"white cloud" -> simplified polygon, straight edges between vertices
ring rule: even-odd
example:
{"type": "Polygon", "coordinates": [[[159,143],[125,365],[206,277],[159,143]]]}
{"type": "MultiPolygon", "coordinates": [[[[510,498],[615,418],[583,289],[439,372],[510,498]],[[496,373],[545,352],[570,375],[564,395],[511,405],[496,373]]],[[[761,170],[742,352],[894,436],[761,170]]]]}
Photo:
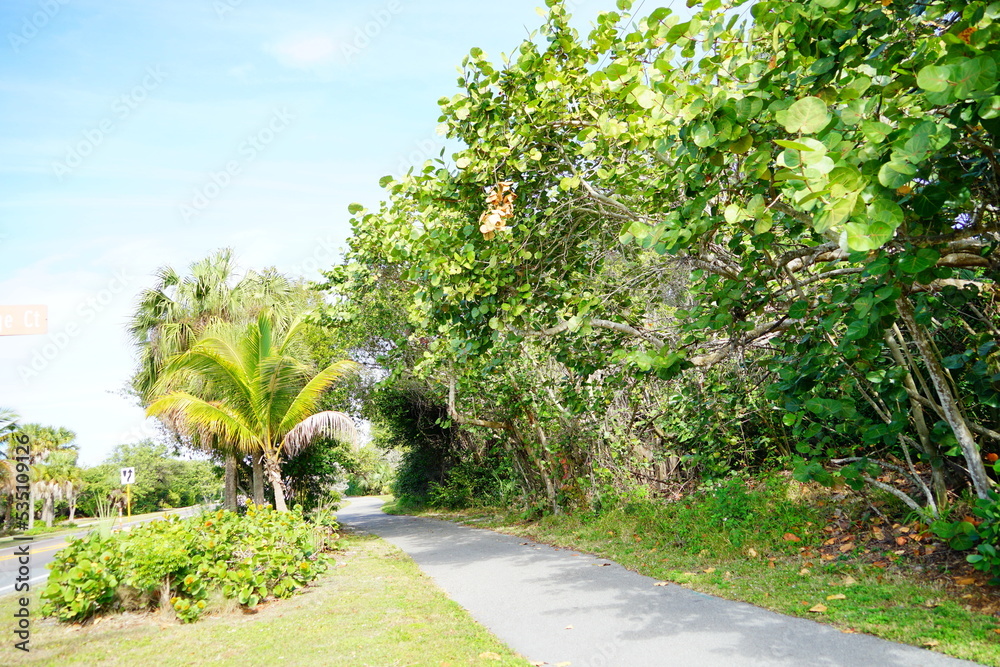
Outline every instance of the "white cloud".
{"type": "Polygon", "coordinates": [[[284,38],[278,42],[265,45],[265,51],[277,59],[279,63],[287,67],[299,69],[306,69],[330,64],[338,53],[337,42],[332,36],[325,34],[309,34],[301,33],[284,38]]]}

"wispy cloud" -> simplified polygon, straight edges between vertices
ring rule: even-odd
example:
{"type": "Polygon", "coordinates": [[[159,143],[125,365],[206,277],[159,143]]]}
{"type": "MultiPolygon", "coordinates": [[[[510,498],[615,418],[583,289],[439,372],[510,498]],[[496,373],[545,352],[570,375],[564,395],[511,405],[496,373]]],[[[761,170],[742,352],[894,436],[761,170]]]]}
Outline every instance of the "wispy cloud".
{"type": "Polygon", "coordinates": [[[318,67],[327,66],[334,63],[338,56],[338,40],[330,34],[318,33],[298,33],[265,45],[265,51],[276,59],[282,65],[296,69],[312,69],[318,67]]]}

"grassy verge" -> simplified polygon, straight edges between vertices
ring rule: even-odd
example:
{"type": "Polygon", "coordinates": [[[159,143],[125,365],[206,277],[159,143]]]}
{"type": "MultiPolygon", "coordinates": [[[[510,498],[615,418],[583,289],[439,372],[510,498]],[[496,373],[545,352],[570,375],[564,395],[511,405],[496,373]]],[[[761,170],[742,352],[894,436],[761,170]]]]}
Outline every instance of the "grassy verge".
{"type": "MultiPolygon", "coordinates": [[[[161,614],[126,614],[107,617],[85,626],[60,624],[50,619],[32,619],[30,654],[15,650],[12,619],[17,599],[10,595],[0,600],[0,665],[181,665],[202,664],[235,665],[323,665],[351,667],[408,665],[461,666],[527,665],[439,590],[402,551],[371,536],[349,536],[334,568],[309,589],[289,599],[267,603],[252,615],[224,606],[197,623],[183,625],[161,614]]],[[[37,610],[37,600],[32,601],[32,611],[37,610]]]]}
{"type": "Polygon", "coordinates": [[[942,558],[930,538],[917,527],[894,524],[876,516],[851,516],[841,503],[790,498],[781,480],[771,480],[749,491],[736,483],[673,503],[642,500],[600,513],[552,516],[528,521],[511,512],[485,509],[451,512],[424,511],[394,503],[389,512],[435,515],[596,554],[645,575],[674,582],[699,591],[834,625],[846,632],[866,633],[990,665],[1000,665],[1000,594],[979,575],[942,558]]]}

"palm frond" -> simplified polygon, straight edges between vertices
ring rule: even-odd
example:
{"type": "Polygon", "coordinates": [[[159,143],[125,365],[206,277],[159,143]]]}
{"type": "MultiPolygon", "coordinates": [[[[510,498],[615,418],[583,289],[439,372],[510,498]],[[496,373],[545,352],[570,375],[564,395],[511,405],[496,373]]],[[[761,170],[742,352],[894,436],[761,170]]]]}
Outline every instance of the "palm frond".
{"type": "Polygon", "coordinates": [[[185,392],[173,392],[160,397],[147,408],[147,416],[180,415],[189,426],[214,434],[231,443],[239,449],[249,453],[259,450],[268,443],[262,443],[259,434],[252,424],[247,422],[244,415],[222,403],[213,403],[185,392]]]}
{"type": "Polygon", "coordinates": [[[294,426],[287,434],[282,443],[282,448],[288,457],[294,457],[317,439],[323,437],[338,438],[352,443],[356,442],[357,432],[354,422],[347,414],[336,411],[324,411],[306,418],[294,426]]]}
{"type": "Polygon", "coordinates": [[[335,382],[355,373],[360,369],[360,365],[350,360],[341,360],[330,365],[318,373],[301,389],[285,411],[283,419],[279,427],[279,433],[287,433],[297,424],[313,413],[322,394],[335,382]]]}

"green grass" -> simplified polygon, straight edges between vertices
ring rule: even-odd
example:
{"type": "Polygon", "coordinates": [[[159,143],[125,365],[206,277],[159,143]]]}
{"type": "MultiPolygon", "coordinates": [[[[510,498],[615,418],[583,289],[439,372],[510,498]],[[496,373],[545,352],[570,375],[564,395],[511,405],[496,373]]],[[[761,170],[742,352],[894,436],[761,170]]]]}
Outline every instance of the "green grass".
{"type": "MultiPolygon", "coordinates": [[[[601,513],[549,516],[530,522],[510,512],[479,510],[441,515],[461,520],[475,519],[476,527],[488,527],[551,544],[578,549],[611,559],[637,572],[725,598],[744,601],[785,614],[804,617],[833,625],[847,632],[862,632],[991,665],[1000,665],[1000,621],[990,614],[973,612],[960,595],[926,579],[906,576],[904,568],[878,568],[858,558],[822,559],[818,547],[826,536],[822,529],[831,508],[789,499],[780,481],[768,480],[750,493],[735,483],[677,503],[639,501],[601,513]],[[818,604],[826,607],[826,611],[810,612],[818,604]],[[801,541],[784,539],[789,532],[801,541]],[[842,594],[845,599],[827,599],[842,594]]],[[[392,510],[400,513],[406,509],[395,505],[392,510]]],[[[979,597],[988,589],[975,589],[979,597]]]]}
{"type": "Polygon", "coordinates": [[[62,625],[51,619],[33,619],[30,655],[14,650],[12,615],[17,601],[11,595],[0,600],[0,636],[6,638],[0,648],[0,664],[23,665],[257,665],[404,666],[466,666],[527,665],[434,585],[402,551],[373,536],[350,536],[344,540],[345,550],[337,555],[337,564],[312,587],[289,599],[265,604],[254,614],[245,614],[237,608],[220,607],[216,613],[186,626],[158,613],[110,616],[87,626],[62,625]]]}

